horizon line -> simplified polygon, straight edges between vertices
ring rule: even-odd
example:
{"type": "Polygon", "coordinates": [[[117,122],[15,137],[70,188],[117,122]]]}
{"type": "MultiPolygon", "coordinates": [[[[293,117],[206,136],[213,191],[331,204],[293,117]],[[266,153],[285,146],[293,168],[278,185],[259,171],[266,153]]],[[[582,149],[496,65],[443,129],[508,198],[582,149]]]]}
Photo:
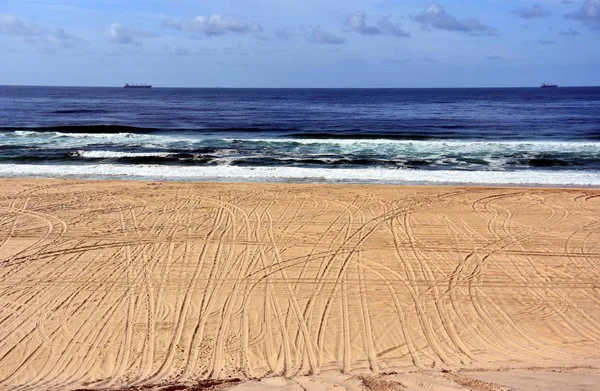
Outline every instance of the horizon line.
{"type": "MultiPolygon", "coordinates": [[[[158,86],[151,84],[151,88],[167,89],[171,88],[176,89],[286,89],[290,90],[295,89],[301,90],[312,89],[363,89],[447,89],[508,89],[531,88],[541,88],[541,84],[534,86],[482,86],[460,87],[256,87],[216,86],[158,86]]],[[[123,84],[119,86],[113,85],[58,85],[14,84],[0,84],[0,87],[33,87],[56,88],[124,88],[123,84]]],[[[558,88],[593,88],[600,87],[600,85],[560,85],[559,83],[558,88]]]]}

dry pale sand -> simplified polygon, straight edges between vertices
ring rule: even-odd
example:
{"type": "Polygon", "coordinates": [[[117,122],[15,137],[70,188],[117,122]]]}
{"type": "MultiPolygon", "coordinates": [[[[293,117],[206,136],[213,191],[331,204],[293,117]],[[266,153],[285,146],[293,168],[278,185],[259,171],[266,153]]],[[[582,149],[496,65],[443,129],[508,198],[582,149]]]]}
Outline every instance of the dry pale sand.
{"type": "Polygon", "coordinates": [[[259,184],[198,184],[1,179],[0,184],[0,390],[128,389],[133,390],[233,389],[246,390],[286,389],[291,390],[402,390],[599,389],[600,376],[600,189],[548,189],[259,184]]]}

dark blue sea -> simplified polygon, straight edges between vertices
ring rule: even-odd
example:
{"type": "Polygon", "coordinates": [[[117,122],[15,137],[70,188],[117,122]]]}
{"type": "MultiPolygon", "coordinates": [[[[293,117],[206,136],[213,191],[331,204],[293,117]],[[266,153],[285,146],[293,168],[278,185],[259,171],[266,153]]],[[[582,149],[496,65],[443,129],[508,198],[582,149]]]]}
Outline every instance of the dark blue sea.
{"type": "Polygon", "coordinates": [[[339,182],[369,183],[498,184],[582,186],[600,186],[600,88],[425,89],[187,89],[159,88],[145,89],[0,86],[0,177],[34,177],[114,179],[140,179],[188,181],[339,182]]]}

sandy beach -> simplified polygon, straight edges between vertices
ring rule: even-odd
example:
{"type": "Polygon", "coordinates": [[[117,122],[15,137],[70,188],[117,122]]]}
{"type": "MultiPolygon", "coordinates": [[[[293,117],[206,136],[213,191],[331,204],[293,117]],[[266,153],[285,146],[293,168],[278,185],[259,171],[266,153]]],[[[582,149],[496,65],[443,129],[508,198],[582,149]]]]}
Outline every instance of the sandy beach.
{"type": "Polygon", "coordinates": [[[600,381],[600,189],[579,189],[382,186],[377,185],[160,183],[152,182],[0,179],[0,390],[146,390],[223,389],[248,390],[283,389],[296,390],[595,390],[600,381]]]}

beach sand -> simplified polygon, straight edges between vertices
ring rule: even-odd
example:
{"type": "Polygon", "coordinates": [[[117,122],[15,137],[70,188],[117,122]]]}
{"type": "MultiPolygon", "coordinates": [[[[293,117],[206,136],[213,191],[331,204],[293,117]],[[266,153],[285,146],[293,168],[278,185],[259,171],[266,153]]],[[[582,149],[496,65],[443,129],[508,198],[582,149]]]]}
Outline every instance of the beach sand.
{"type": "Polygon", "coordinates": [[[352,185],[232,184],[0,179],[0,390],[142,389],[147,390],[217,389],[254,390],[282,389],[295,390],[596,390],[600,378],[600,189],[495,188],[352,185]]]}

